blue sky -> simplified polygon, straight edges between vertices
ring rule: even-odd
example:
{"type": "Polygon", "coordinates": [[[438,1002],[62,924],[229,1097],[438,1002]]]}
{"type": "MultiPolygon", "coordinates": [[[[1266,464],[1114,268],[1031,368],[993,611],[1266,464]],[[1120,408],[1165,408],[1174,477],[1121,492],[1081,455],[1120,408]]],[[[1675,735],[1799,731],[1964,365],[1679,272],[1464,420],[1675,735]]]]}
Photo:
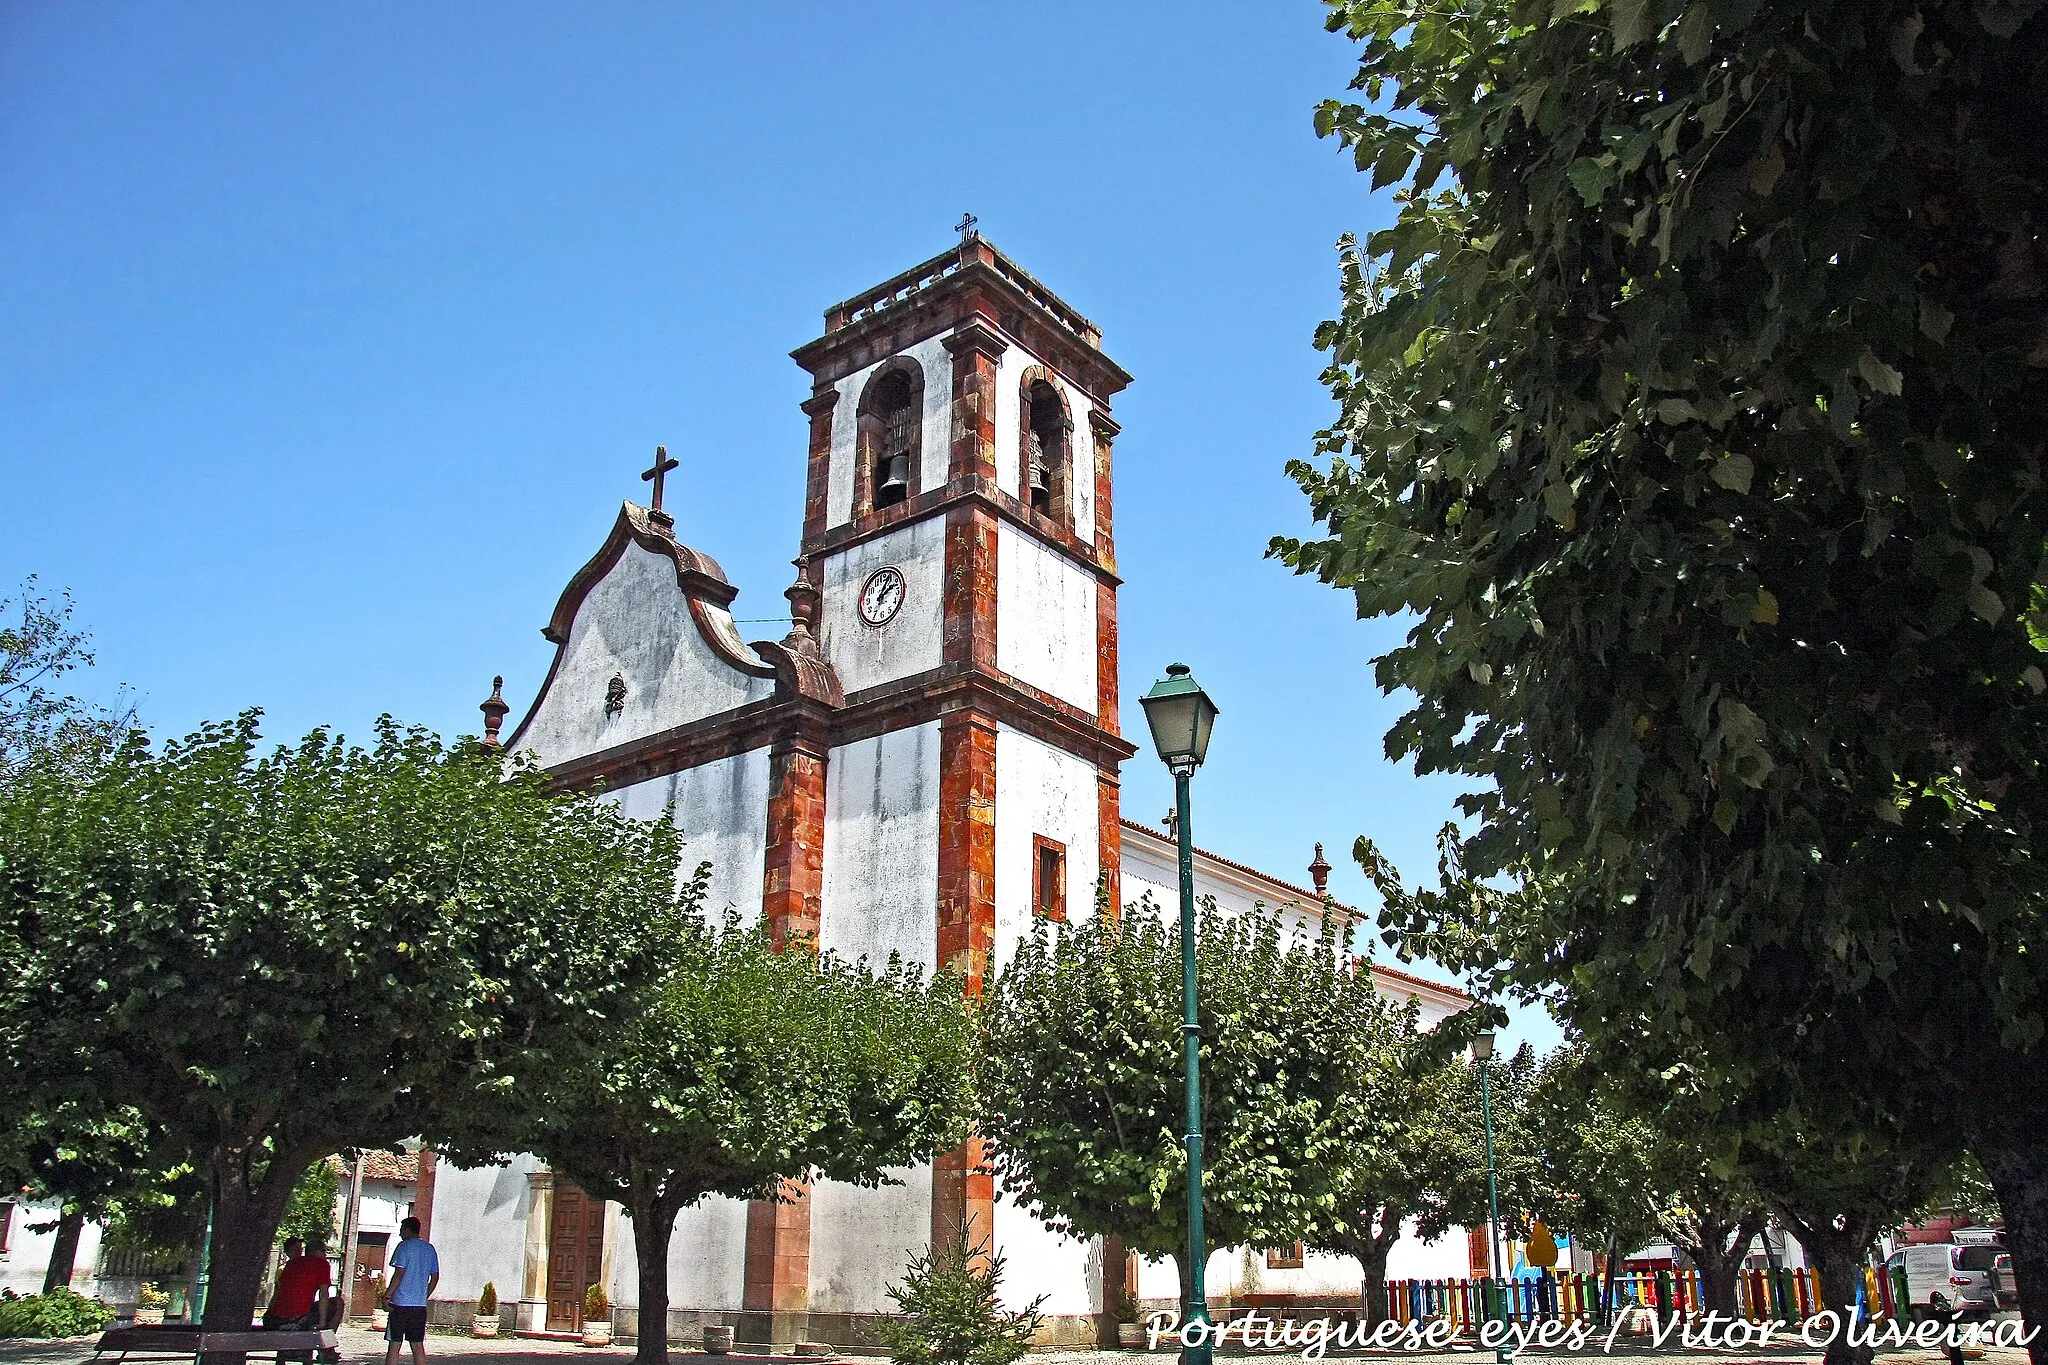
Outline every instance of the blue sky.
{"type": "MultiPolygon", "coordinates": [[[[1306,530],[1304,503],[1282,472],[1331,414],[1310,335],[1336,307],[1335,239],[1385,223],[1391,205],[1310,129],[1313,104],[1344,89],[1356,57],[1311,3],[778,6],[447,4],[64,6],[8,1],[0,20],[0,595],[31,573],[74,592],[101,655],[94,688],[130,684],[152,729],[175,732],[259,704],[280,740],[320,723],[359,733],[381,711],[449,733],[473,731],[493,673],[522,712],[551,655],[538,633],[567,577],[595,550],[658,441],[683,461],[669,487],[680,534],[728,568],[741,618],[777,616],[801,517],[807,383],[786,352],[817,334],[825,306],[944,249],[964,209],[994,242],[1104,328],[1106,350],[1137,377],[1115,407],[1125,729],[1143,735],[1135,700],[1170,660],[1185,659],[1223,707],[1210,762],[1197,782],[1197,839],[1224,854],[1298,880],[1321,838],[1345,899],[1368,897],[1348,846],[1369,832],[1411,876],[1427,873],[1457,786],[1386,762],[1380,738],[1399,708],[1372,685],[1369,661],[1399,627],[1355,622],[1349,601],[1261,558],[1271,534],[1306,530]]],[[[1144,754],[1125,770],[1125,814],[1154,820],[1171,800],[1166,773],[1144,754]]]]}

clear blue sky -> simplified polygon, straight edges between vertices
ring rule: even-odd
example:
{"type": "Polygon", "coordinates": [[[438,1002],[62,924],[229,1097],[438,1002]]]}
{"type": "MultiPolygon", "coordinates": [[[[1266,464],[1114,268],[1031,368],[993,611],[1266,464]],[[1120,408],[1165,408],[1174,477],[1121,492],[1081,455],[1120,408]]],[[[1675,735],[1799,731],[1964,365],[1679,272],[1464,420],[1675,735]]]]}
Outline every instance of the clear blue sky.
{"type": "MultiPolygon", "coordinates": [[[[682,537],[720,559],[739,588],[738,617],[779,615],[801,516],[807,382],[786,352],[817,334],[824,306],[944,249],[963,209],[977,213],[987,236],[1104,328],[1106,350],[1137,377],[1116,405],[1124,727],[1143,735],[1135,699],[1170,660],[1185,659],[1223,707],[1211,760],[1198,781],[1197,838],[1215,850],[1298,880],[1321,838],[1342,898],[1369,898],[1348,846],[1370,832],[1410,875],[1426,874],[1456,787],[1385,762],[1380,738],[1399,708],[1372,685],[1368,660],[1399,628],[1355,622],[1349,600],[1262,559],[1268,536],[1305,530],[1305,504],[1282,473],[1331,414],[1310,335],[1336,307],[1335,238],[1385,223],[1392,209],[1310,125],[1315,101],[1343,91],[1356,57],[1311,3],[1152,5],[52,5],[6,0],[0,27],[0,595],[31,573],[74,592],[101,655],[95,688],[132,685],[151,728],[172,733],[259,704],[280,740],[322,723],[358,734],[381,711],[451,734],[473,730],[494,672],[521,713],[551,656],[538,631],[566,579],[596,548],[658,441],[683,460],[669,494],[682,537]]],[[[1144,753],[1125,770],[1125,814],[1152,820],[1170,803],[1166,773],[1144,753]]]]}

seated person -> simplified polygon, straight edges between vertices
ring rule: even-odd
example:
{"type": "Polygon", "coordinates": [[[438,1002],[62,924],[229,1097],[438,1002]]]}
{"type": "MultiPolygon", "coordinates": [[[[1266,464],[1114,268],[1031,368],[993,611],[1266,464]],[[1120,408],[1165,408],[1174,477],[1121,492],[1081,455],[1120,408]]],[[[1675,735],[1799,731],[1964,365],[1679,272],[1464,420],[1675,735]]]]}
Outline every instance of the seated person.
{"type": "Polygon", "coordinates": [[[286,1262],[278,1273],[272,1301],[262,1317],[265,1328],[284,1330],[313,1330],[321,1325],[316,1302],[331,1283],[330,1267],[325,1255],[309,1255],[303,1239],[294,1237],[285,1242],[286,1262]]]}

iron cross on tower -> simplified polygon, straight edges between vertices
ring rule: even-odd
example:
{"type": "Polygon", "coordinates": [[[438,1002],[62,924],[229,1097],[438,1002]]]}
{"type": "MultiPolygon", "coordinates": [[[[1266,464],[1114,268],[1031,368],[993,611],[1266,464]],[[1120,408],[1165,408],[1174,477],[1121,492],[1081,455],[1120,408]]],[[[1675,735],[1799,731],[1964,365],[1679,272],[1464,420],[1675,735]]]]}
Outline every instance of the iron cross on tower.
{"type": "Polygon", "coordinates": [[[653,467],[641,474],[642,479],[652,482],[651,510],[662,513],[665,477],[668,472],[679,467],[679,461],[668,456],[665,446],[657,446],[653,467]]]}

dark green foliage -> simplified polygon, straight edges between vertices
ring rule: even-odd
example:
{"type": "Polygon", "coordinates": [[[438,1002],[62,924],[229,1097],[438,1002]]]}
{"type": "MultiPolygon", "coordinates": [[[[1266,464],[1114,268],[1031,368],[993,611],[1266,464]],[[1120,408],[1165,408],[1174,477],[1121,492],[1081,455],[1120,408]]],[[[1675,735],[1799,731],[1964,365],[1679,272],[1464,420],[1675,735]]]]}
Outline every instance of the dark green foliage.
{"type": "Polygon", "coordinates": [[[479,1298],[476,1311],[477,1315],[486,1317],[495,1316],[499,1310],[499,1303],[494,1283],[486,1281],[479,1298]]]}
{"type": "MultiPolygon", "coordinates": [[[[1186,1260],[1182,982],[1178,924],[1144,902],[1070,926],[1040,921],[984,995],[978,1071],[983,1097],[981,1132],[1006,1191],[1056,1230],[1082,1236],[1110,1234],[1147,1256],[1186,1260]]],[[[1211,1246],[1281,1244],[1303,1236],[1333,1210],[1340,1151],[1356,1125],[1357,1077],[1372,1063],[1364,1018],[1383,1008],[1331,930],[1318,941],[1291,942],[1272,913],[1225,916],[1210,903],[1202,909],[1198,938],[1206,1221],[1211,1246]]]]}
{"type": "Polygon", "coordinates": [[[2048,815],[2048,658],[2043,658],[2048,426],[2048,21],[2037,0],[1479,0],[1455,5],[1339,0],[1331,22],[1361,42],[1360,103],[1326,103],[1317,122],[1399,193],[1399,222],[1343,255],[1344,313],[1318,333],[1341,412],[1316,461],[1291,466],[1327,535],[1273,546],[1294,567],[1354,593],[1361,615],[1415,613],[1407,642],[1378,661],[1379,683],[1417,698],[1387,738],[1391,754],[1474,779],[1469,846],[1450,841],[1446,893],[1393,907],[1395,936],[1493,988],[1551,1001],[1604,1054],[1697,1069],[1687,1083],[1760,1123],[1771,1106],[1881,1132],[1928,1126],[1975,1147],[2002,1196],[2034,1317],[2048,1294],[2048,973],[2048,877],[2034,851],[2048,815]]]}
{"type": "Polygon", "coordinates": [[[382,722],[372,747],[358,749],[322,732],[265,755],[253,713],[157,750],[133,735],[90,770],[33,762],[0,791],[0,943],[0,1048],[38,1107],[101,1096],[132,1106],[172,1150],[189,1154],[210,1185],[216,1235],[208,1322],[248,1321],[275,1229],[307,1164],[328,1152],[519,1115],[533,1102],[508,1082],[525,1067],[574,1067],[653,973],[659,948],[643,928],[676,895],[679,842],[671,827],[628,820],[609,804],[550,794],[536,773],[506,773],[502,756],[382,722]]]}
{"type": "Polygon", "coordinates": [[[962,1221],[944,1241],[935,1242],[928,1254],[912,1259],[902,1285],[888,1290],[902,1317],[881,1320],[878,1330],[896,1365],[1011,1365],[1029,1352],[1033,1336],[1044,1323],[1039,1308],[1044,1295],[1021,1310],[1006,1310],[999,1293],[1005,1258],[993,1250],[986,1233],[977,1241],[962,1221]]]}
{"type": "Polygon", "coordinates": [[[19,1296],[10,1291],[0,1291],[0,1338],[57,1338],[90,1335],[104,1330],[116,1316],[114,1309],[100,1300],[83,1297],[66,1288],[57,1288],[35,1296],[19,1296]]]}

